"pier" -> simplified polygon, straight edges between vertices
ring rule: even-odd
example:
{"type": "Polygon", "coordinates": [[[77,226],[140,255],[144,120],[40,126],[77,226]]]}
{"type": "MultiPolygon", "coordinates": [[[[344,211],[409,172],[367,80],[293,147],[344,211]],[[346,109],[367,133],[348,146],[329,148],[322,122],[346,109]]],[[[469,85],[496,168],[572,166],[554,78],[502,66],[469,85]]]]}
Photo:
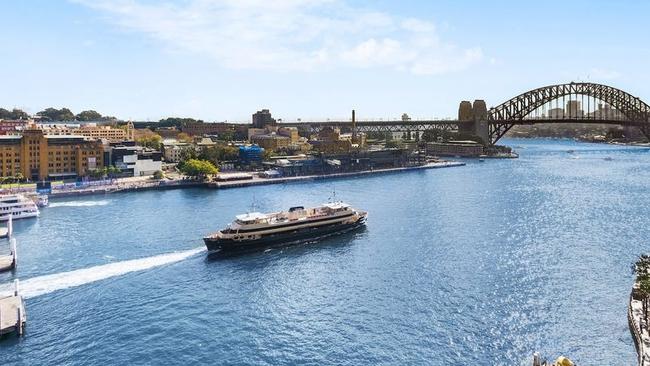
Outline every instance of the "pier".
{"type": "Polygon", "coordinates": [[[23,335],[26,322],[26,314],[24,301],[22,297],[19,293],[19,284],[18,280],[15,280],[14,285],[14,290],[13,294],[4,297],[0,297],[0,336],[7,334],[15,333],[20,336],[23,335]]]}
{"type": "Polygon", "coordinates": [[[328,174],[284,177],[276,178],[267,178],[255,177],[252,179],[236,180],[220,182],[211,182],[207,183],[207,187],[222,189],[273,184],[280,184],[294,182],[318,180],[342,178],[360,176],[365,176],[379,174],[383,174],[407,171],[465,166],[465,163],[459,162],[436,162],[415,166],[367,170],[352,172],[334,173],[328,174]]]}
{"type": "Polygon", "coordinates": [[[0,272],[3,272],[15,269],[17,264],[17,256],[16,243],[15,239],[11,237],[13,231],[12,216],[9,216],[9,220],[7,222],[7,228],[0,228],[0,238],[9,238],[10,246],[10,254],[0,254],[0,272]]]}

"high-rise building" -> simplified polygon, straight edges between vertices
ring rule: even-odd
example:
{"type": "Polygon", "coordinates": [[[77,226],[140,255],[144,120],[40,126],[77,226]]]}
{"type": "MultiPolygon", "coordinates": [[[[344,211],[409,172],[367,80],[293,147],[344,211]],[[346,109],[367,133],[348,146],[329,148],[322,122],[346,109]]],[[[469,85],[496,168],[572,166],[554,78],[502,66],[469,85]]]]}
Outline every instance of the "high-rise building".
{"type": "Polygon", "coordinates": [[[276,120],[272,116],[268,109],[262,109],[261,111],[257,111],[256,113],[252,115],[252,122],[253,128],[263,128],[269,125],[276,125],[276,120]]]}

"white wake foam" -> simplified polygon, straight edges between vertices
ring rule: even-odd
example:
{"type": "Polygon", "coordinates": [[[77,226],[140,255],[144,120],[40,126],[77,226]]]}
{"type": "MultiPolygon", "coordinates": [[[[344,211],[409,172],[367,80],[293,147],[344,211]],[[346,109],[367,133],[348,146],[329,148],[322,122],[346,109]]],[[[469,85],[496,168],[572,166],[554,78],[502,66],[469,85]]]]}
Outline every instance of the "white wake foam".
{"type": "Polygon", "coordinates": [[[103,206],[107,205],[111,202],[107,200],[100,200],[98,201],[80,201],[58,202],[54,202],[49,204],[48,207],[52,208],[61,207],[82,207],[103,206]]]}
{"type": "MultiPolygon", "coordinates": [[[[20,292],[24,297],[29,298],[38,296],[64,289],[80,286],[112,277],[123,275],[132,272],[141,271],[168,264],[181,261],[205,250],[203,247],[185,251],[170,253],[139,259],[118,262],[77,270],[32,278],[20,281],[20,292]]],[[[0,293],[8,292],[12,291],[12,283],[6,283],[0,287],[0,293]]]]}

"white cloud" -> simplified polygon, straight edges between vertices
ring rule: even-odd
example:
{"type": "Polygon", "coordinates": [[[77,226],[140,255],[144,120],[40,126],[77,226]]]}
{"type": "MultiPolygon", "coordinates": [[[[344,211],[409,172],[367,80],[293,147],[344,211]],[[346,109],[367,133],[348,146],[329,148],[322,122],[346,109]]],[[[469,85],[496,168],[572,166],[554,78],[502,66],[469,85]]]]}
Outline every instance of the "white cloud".
{"type": "Polygon", "coordinates": [[[421,19],[411,18],[403,19],[386,13],[350,7],[342,0],[188,0],[176,2],[154,2],[143,0],[69,0],[101,12],[111,22],[130,31],[142,33],[160,42],[171,50],[186,51],[209,56],[223,66],[234,69],[263,69],[288,71],[299,70],[305,71],[341,67],[389,67],[398,70],[408,70],[417,74],[438,74],[462,70],[483,60],[481,48],[461,48],[441,41],[433,23],[421,19]]]}

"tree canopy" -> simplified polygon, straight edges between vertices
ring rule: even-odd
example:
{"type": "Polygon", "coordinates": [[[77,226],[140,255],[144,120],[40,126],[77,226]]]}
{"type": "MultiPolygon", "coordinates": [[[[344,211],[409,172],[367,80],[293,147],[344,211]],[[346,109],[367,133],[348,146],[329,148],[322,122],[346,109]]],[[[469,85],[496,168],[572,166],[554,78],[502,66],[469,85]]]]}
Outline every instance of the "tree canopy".
{"type": "Polygon", "coordinates": [[[83,111],[76,115],[76,120],[79,121],[105,121],[115,119],[115,117],[105,116],[103,116],[99,113],[93,110],[85,110],[87,111],[83,111]]]}
{"type": "Polygon", "coordinates": [[[28,114],[20,109],[14,108],[14,109],[10,111],[6,109],[0,108],[0,119],[14,120],[23,119],[28,119],[30,118],[29,114],[28,114]]]}
{"type": "Polygon", "coordinates": [[[46,119],[50,121],[75,121],[75,115],[67,108],[56,109],[56,108],[51,107],[37,113],[37,115],[46,119]]]}
{"type": "Polygon", "coordinates": [[[193,159],[189,159],[189,160],[182,162],[179,166],[180,171],[189,176],[196,177],[204,177],[208,175],[212,175],[218,173],[218,169],[210,162],[206,160],[193,159]]]}

